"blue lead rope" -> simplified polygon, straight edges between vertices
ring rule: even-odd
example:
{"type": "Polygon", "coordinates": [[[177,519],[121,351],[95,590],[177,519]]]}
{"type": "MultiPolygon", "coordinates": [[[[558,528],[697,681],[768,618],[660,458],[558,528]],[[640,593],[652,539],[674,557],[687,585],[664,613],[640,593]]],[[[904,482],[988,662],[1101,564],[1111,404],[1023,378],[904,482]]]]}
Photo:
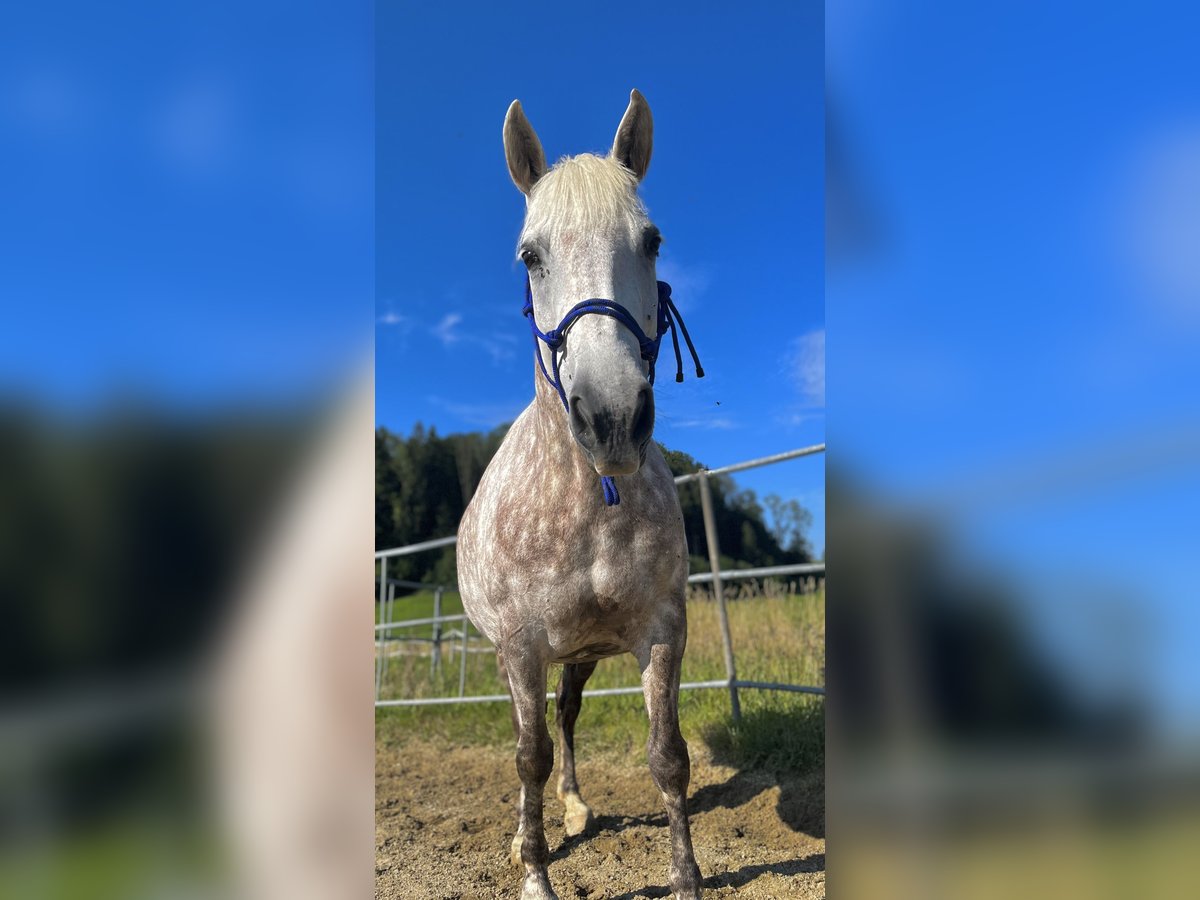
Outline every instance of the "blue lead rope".
{"type": "MultiPolygon", "coordinates": [[[[671,286],[666,282],[658,281],[658,317],[656,335],[652,339],[644,333],[633,316],[622,306],[614,301],[605,299],[589,299],[576,304],[563,318],[558,327],[544,333],[537,327],[533,307],[531,285],[527,275],[523,313],[529,320],[535,348],[535,355],[542,374],[559,395],[568,414],[570,409],[559,371],[558,353],[565,343],[568,330],[585,314],[599,314],[614,318],[632,332],[639,342],[642,359],[648,361],[648,383],[654,384],[656,363],[664,333],[670,331],[677,365],[676,382],[683,382],[683,365],[678,336],[681,330],[695,366],[696,377],[704,378],[704,372],[683,319],[671,298],[671,286]],[[553,374],[547,371],[538,346],[539,339],[551,350],[551,367],[553,374]]],[[[619,505],[620,499],[613,477],[601,476],[601,484],[606,505],[610,506],[619,505]]]]}
{"type": "Polygon", "coordinates": [[[611,506],[618,505],[620,500],[614,478],[607,476],[601,476],[601,484],[606,505],[611,506]]]}

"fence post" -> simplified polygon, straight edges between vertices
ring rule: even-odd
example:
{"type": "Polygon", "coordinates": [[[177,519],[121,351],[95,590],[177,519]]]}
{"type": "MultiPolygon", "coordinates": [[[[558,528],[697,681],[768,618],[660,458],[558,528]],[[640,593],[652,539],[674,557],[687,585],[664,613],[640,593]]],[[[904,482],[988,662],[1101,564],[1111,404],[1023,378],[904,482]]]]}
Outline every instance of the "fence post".
{"type": "MultiPolygon", "coordinates": [[[[377,702],[381,697],[383,650],[383,640],[386,632],[378,631],[377,646],[375,689],[375,698],[377,702]]],[[[386,599],[387,594],[386,587],[387,557],[382,557],[380,561],[380,573],[378,606],[380,619],[385,619],[386,599]]],[[[382,620],[379,624],[383,624],[382,620]]]]}
{"type": "Polygon", "coordinates": [[[719,619],[722,634],[724,658],[729,684],[732,717],[735,723],[740,722],[741,714],[733,649],[727,612],[720,575],[719,556],[719,547],[709,481],[708,471],[700,470],[699,481],[703,516],[711,570],[713,577],[712,585],[718,609],[719,619]]]}
{"type": "Polygon", "coordinates": [[[462,627],[459,681],[459,697],[465,696],[466,671],[466,663],[468,652],[468,630],[471,624],[468,618],[464,618],[461,623],[462,627]]]}
{"type": "MultiPolygon", "coordinates": [[[[387,585],[386,602],[384,608],[384,622],[390,624],[394,619],[394,606],[396,590],[396,585],[389,581],[387,585]]],[[[387,678],[390,667],[390,657],[385,653],[383,657],[381,675],[381,683],[387,678]]]]}
{"type": "MultiPolygon", "coordinates": [[[[431,659],[431,676],[436,676],[440,669],[442,623],[436,620],[433,624],[433,641],[431,659]]],[[[443,591],[443,587],[439,586],[435,588],[433,614],[435,619],[441,616],[441,603],[443,591]]]]}

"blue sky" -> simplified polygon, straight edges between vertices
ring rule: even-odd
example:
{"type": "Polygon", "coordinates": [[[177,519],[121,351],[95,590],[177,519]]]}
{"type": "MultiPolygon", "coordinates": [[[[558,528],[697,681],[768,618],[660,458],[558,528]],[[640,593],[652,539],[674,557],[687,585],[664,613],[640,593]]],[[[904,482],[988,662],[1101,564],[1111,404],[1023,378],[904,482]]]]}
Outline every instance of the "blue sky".
{"type": "MultiPolygon", "coordinates": [[[[1074,4],[985,7],[935,3],[855,3],[831,5],[827,34],[830,108],[841,126],[857,188],[868,204],[877,239],[870,251],[827,271],[828,325],[836,343],[830,370],[837,456],[886,493],[918,500],[958,480],[1055,459],[1083,472],[1095,448],[1137,447],[1165,429],[1193,428],[1200,416],[1200,106],[1195,77],[1196,12],[1177,3],[1118,7],[1074,4]]],[[[1195,578],[1200,482],[1186,467],[1148,466],[1131,476],[1084,479],[1083,486],[968,511],[954,526],[954,537],[974,555],[1027,584],[1031,613],[1044,623],[1061,618],[1076,636],[1100,622],[1099,594],[1116,596],[1143,632],[1122,647],[1142,654],[1138,674],[1152,686],[1156,707],[1198,727],[1195,578]],[[1084,601],[1065,616],[1064,580],[1084,601]]],[[[1096,669],[1113,668],[1115,659],[1095,658],[1096,669]]]]}
{"type": "MultiPolygon", "coordinates": [[[[567,4],[515,15],[508,8],[479,6],[466,24],[460,12],[434,4],[382,4],[377,12],[377,208],[376,414],[378,424],[406,434],[418,420],[445,433],[491,428],[514,417],[533,397],[533,353],[522,308],[523,271],[513,260],[525,203],[507,174],[500,137],[505,110],[519,97],[551,161],[566,154],[607,151],[633,86],[645,93],[655,117],[654,154],[642,195],[665,237],[658,276],[670,282],[704,364],[705,380],[658,381],[656,438],[715,466],[824,441],[823,161],[823,9],[821,3],[779,3],[763,15],[747,16],[744,9],[657,4],[640,8],[636,21],[567,4]]],[[[819,553],[824,549],[824,461],[820,456],[738,475],[739,486],[800,499],[815,515],[810,538],[819,553]]]]}
{"type": "MultiPolygon", "coordinates": [[[[710,375],[659,391],[659,438],[713,465],[824,440],[824,308],[830,309],[835,453],[873,483],[916,497],[957,477],[1200,421],[1200,102],[1195,91],[1195,12],[1180,4],[1008,6],[851,1],[829,5],[791,2],[719,9],[657,4],[629,16],[596,16],[559,5],[455,14],[429,4],[371,3],[12,5],[0,34],[0,150],[7,178],[0,213],[0,401],[85,412],[130,391],[175,409],[310,396],[376,341],[379,423],[404,433],[418,420],[447,432],[497,425],[528,401],[533,375],[513,249],[523,205],[505,170],[498,134],[507,103],[520,96],[550,156],[607,148],[632,86],[646,93],[656,116],[655,155],[643,194],[666,237],[662,264],[710,375]],[[850,264],[823,269],[823,66],[853,181],[879,231],[876,246],[850,264]]],[[[1068,571],[1130,587],[1156,640],[1150,674],[1170,704],[1200,715],[1183,688],[1196,683],[1194,574],[1200,483],[1168,470],[1094,489],[1084,500],[1040,501],[977,517],[957,535],[1020,572],[1068,571]]],[[[742,486],[799,497],[816,515],[813,544],[824,547],[824,460],[808,459],[739,476],[742,486]]]]}
{"type": "Polygon", "coordinates": [[[114,395],[138,396],[170,409],[215,408],[235,402],[295,402],[328,385],[352,359],[369,351],[373,284],[373,138],[371,12],[369,3],[283,4],[23,4],[6,9],[0,44],[0,150],[5,172],[4,202],[0,207],[0,295],[6,318],[0,333],[0,388],[30,403],[73,413],[104,406],[114,395]]]}

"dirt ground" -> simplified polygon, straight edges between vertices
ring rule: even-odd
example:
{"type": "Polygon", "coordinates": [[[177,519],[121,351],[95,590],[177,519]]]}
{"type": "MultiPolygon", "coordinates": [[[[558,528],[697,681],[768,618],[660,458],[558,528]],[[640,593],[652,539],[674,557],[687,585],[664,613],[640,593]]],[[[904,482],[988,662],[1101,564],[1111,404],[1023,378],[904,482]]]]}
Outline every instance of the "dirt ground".
{"type": "MultiPolygon", "coordinates": [[[[409,740],[399,747],[378,746],[376,764],[376,897],[380,900],[518,900],[522,872],[508,861],[518,789],[512,753],[490,748],[444,746],[409,740]]],[[[691,796],[693,842],[708,898],[824,898],[824,788],[819,778],[778,780],[768,774],[743,772],[713,764],[693,742],[691,796]]],[[[621,900],[668,897],[669,839],[661,800],[644,762],[609,757],[589,760],[585,755],[576,762],[581,792],[597,820],[586,835],[566,839],[562,823],[563,806],[553,794],[557,770],[548,784],[546,814],[547,839],[551,849],[550,878],[561,900],[621,900]]]]}

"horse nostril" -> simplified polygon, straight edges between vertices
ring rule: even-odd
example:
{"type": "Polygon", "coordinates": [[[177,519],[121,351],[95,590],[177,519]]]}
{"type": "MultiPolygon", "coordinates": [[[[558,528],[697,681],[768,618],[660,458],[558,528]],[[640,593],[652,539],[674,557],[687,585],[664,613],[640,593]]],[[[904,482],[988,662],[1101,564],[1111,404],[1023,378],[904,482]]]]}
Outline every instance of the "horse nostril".
{"type": "Polygon", "coordinates": [[[631,428],[631,441],[635,446],[639,446],[647,441],[653,432],[654,420],[654,401],[652,389],[647,385],[639,389],[638,397],[631,428]]]}
{"type": "Polygon", "coordinates": [[[594,434],[590,417],[580,394],[573,394],[569,399],[570,421],[572,430],[581,442],[590,447],[594,442],[594,434]]]}

